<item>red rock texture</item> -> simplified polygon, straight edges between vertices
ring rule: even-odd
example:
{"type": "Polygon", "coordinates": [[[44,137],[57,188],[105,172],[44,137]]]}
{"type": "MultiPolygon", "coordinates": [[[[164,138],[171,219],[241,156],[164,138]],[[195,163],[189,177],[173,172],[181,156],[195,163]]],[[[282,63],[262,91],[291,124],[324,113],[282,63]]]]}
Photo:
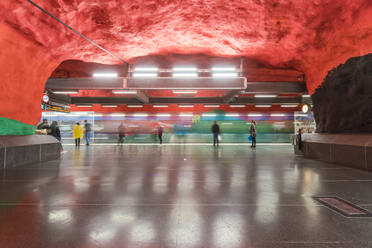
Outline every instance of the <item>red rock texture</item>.
{"type": "MultiPolygon", "coordinates": [[[[351,57],[366,54],[372,51],[372,14],[372,1],[368,0],[219,0],[191,0],[187,1],[175,0],[130,0],[35,0],[38,4],[77,30],[124,59],[131,61],[149,55],[190,54],[201,54],[231,58],[243,56],[269,68],[295,69],[306,74],[308,88],[311,93],[318,87],[329,70],[344,62],[351,57]]],[[[1,0],[0,5],[0,35],[2,72],[8,73],[0,86],[9,93],[1,93],[0,116],[12,118],[32,124],[36,123],[39,119],[40,110],[36,110],[46,80],[56,66],[64,60],[75,59],[91,62],[118,64],[117,60],[96,48],[24,0],[1,0]],[[21,102],[28,106],[23,113],[16,114],[16,104],[21,102]]]]}

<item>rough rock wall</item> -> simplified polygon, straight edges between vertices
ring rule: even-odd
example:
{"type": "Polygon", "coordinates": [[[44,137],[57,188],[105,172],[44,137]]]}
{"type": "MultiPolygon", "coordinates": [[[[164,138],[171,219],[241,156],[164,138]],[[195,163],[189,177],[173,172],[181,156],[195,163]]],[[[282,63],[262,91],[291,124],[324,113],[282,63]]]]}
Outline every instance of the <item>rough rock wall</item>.
{"type": "Polygon", "coordinates": [[[324,81],[321,87],[318,88],[312,96],[314,107],[314,111],[318,132],[334,133],[361,132],[372,132],[372,53],[364,56],[351,58],[345,63],[330,71],[324,81]]]}

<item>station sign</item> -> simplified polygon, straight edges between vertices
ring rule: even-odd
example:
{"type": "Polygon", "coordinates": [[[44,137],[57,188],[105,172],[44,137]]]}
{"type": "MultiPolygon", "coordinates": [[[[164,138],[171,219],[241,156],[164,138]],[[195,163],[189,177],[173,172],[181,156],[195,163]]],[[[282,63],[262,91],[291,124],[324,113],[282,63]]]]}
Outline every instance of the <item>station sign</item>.
{"type": "Polygon", "coordinates": [[[42,105],[42,109],[45,110],[58,112],[69,113],[70,111],[70,106],[65,104],[49,101],[48,103],[43,102],[42,105]]]}

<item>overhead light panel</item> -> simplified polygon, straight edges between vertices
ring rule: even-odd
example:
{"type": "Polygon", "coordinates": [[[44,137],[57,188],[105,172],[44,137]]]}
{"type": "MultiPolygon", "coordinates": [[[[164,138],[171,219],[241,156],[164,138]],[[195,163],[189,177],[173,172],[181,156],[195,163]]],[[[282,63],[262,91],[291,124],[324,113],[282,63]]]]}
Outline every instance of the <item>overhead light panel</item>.
{"type": "Polygon", "coordinates": [[[79,104],[75,106],[79,107],[91,107],[94,105],[88,104],[79,104]]]}
{"type": "Polygon", "coordinates": [[[169,117],[172,115],[170,114],[158,114],[155,116],[160,117],[169,117]]]}
{"type": "Polygon", "coordinates": [[[274,98],[278,96],[275,94],[257,94],[253,96],[256,98],[274,98]]]}
{"type": "Polygon", "coordinates": [[[127,107],[132,108],[141,108],[144,106],[142,105],[127,105],[127,107]]]}
{"type": "Polygon", "coordinates": [[[168,107],[168,105],[153,105],[154,108],[163,108],[168,107]]]}
{"type": "Polygon", "coordinates": [[[225,114],[225,116],[230,117],[238,117],[241,115],[237,114],[231,113],[229,114],[225,114]]]}
{"type": "Polygon", "coordinates": [[[263,104],[261,105],[255,105],[256,108],[268,108],[273,106],[271,105],[267,105],[263,104]]]}
{"type": "Polygon", "coordinates": [[[109,116],[116,117],[125,117],[125,114],[118,113],[114,113],[109,116]]]}
{"type": "Polygon", "coordinates": [[[279,105],[283,108],[295,108],[299,106],[296,104],[281,104],[283,105],[279,105]]]}
{"type": "Polygon", "coordinates": [[[232,67],[213,67],[212,70],[214,72],[232,72],[236,71],[236,68],[232,67]]]}
{"type": "Polygon", "coordinates": [[[236,73],[232,72],[226,72],[224,73],[221,72],[217,73],[213,73],[212,76],[216,78],[231,78],[238,77],[238,73],[234,72],[236,73]]]}
{"type": "Polygon", "coordinates": [[[220,107],[220,105],[215,105],[211,104],[209,105],[205,105],[203,106],[208,108],[211,107],[213,108],[214,107],[220,107]]]}
{"type": "Polygon", "coordinates": [[[118,105],[100,105],[103,107],[118,107],[118,105]]]}
{"type": "Polygon", "coordinates": [[[173,70],[175,72],[196,72],[197,70],[197,68],[193,67],[174,67],[173,70]]]}
{"type": "Polygon", "coordinates": [[[177,105],[180,107],[184,108],[187,107],[185,108],[190,107],[194,107],[194,105],[177,105]]]}
{"type": "Polygon", "coordinates": [[[194,115],[192,114],[182,113],[178,115],[181,117],[191,117],[194,115]]]}
{"type": "Polygon", "coordinates": [[[173,93],[176,94],[195,94],[199,91],[195,90],[173,90],[173,93]]]}
{"type": "Polygon", "coordinates": [[[112,93],[117,94],[137,94],[137,91],[135,90],[112,90],[112,93]]]}
{"type": "Polygon", "coordinates": [[[206,113],[201,115],[204,117],[215,117],[216,115],[217,114],[210,113],[206,113]]]}
{"type": "Polygon", "coordinates": [[[70,90],[66,91],[53,91],[54,94],[77,94],[80,92],[77,90],[70,90]]]}
{"type": "Polygon", "coordinates": [[[261,114],[248,114],[249,117],[260,117],[264,115],[261,114]]]}
{"type": "Polygon", "coordinates": [[[272,114],[269,116],[274,117],[283,117],[287,115],[283,114],[272,114]]]}
{"type": "Polygon", "coordinates": [[[308,94],[303,94],[302,97],[307,98],[312,97],[308,94]]]}
{"type": "Polygon", "coordinates": [[[141,113],[137,113],[132,115],[135,117],[147,117],[148,115],[149,114],[141,113]]]}
{"type": "Polygon", "coordinates": [[[145,78],[152,77],[156,77],[159,75],[156,73],[136,73],[136,72],[132,74],[134,76],[132,77],[139,78],[145,78]]]}
{"type": "Polygon", "coordinates": [[[95,73],[94,72],[93,77],[100,78],[114,78],[118,77],[118,74],[116,73],[95,73]]]}
{"type": "Polygon", "coordinates": [[[133,70],[136,72],[157,72],[158,70],[158,68],[154,67],[137,67],[133,70]]]}
{"type": "Polygon", "coordinates": [[[198,76],[197,73],[187,72],[189,73],[173,73],[173,77],[178,77],[176,78],[185,77],[196,77],[198,76]]]}
{"type": "Polygon", "coordinates": [[[230,107],[235,108],[242,108],[246,107],[246,105],[242,105],[234,104],[233,105],[229,105],[230,107]]]}

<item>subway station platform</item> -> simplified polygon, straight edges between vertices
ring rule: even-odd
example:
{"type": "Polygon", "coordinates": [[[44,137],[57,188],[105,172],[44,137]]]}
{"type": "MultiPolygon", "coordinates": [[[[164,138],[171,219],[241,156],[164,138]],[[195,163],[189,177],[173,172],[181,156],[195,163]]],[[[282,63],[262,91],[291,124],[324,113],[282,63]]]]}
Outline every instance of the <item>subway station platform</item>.
{"type": "Polygon", "coordinates": [[[291,145],[259,146],[254,150],[247,146],[222,146],[218,148],[204,145],[143,146],[137,145],[76,147],[66,146],[61,159],[0,171],[0,247],[15,248],[67,248],[118,247],[222,247],[227,248],[270,247],[372,247],[371,233],[372,219],[369,215],[353,217],[353,211],[363,210],[372,211],[372,173],[325,162],[315,161],[294,155],[291,145]],[[356,205],[354,210],[348,205],[343,207],[352,214],[348,217],[312,198],[331,196],[356,205]]]}

